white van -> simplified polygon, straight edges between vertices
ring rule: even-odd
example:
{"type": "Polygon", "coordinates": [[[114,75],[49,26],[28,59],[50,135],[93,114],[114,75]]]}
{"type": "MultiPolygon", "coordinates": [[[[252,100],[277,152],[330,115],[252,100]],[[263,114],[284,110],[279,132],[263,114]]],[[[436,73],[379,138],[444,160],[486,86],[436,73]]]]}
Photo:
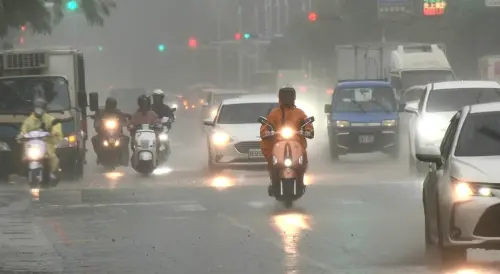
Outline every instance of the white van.
{"type": "Polygon", "coordinates": [[[444,44],[441,47],[436,44],[409,44],[407,45],[398,45],[396,49],[391,52],[390,68],[389,73],[391,84],[398,90],[405,90],[412,86],[425,85],[429,83],[455,80],[456,78],[448,61],[444,51],[444,44]]]}

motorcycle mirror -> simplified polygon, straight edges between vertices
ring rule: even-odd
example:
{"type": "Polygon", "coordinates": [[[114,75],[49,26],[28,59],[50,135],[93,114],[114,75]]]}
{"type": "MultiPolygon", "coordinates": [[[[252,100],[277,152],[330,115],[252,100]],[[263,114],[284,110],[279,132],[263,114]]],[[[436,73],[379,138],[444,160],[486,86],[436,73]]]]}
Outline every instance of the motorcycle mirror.
{"type": "Polygon", "coordinates": [[[311,117],[307,117],[304,121],[304,124],[301,126],[303,127],[314,122],[315,120],[314,116],[309,116],[311,117]]]}
{"type": "Polygon", "coordinates": [[[258,122],[262,124],[268,124],[268,120],[265,118],[261,116],[258,118],[258,122]]]}
{"type": "Polygon", "coordinates": [[[173,111],[171,112],[174,112],[178,109],[175,107],[174,106],[171,110],[173,111]]]}

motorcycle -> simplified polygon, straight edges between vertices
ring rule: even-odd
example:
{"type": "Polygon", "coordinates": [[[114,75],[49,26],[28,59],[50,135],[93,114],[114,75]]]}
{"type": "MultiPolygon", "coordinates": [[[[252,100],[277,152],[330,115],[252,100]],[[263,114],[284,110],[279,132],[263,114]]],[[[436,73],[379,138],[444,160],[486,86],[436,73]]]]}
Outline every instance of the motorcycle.
{"type": "Polygon", "coordinates": [[[305,172],[305,165],[302,145],[297,139],[293,138],[297,135],[303,136],[312,140],[313,136],[307,135],[304,130],[306,126],[316,121],[312,115],[304,120],[299,131],[297,132],[289,127],[283,127],[279,132],[275,132],[273,126],[269,123],[267,119],[263,117],[259,117],[259,122],[268,127],[270,134],[264,138],[279,138],[272,149],[272,156],[274,169],[271,171],[278,175],[280,181],[279,185],[274,185],[269,190],[271,196],[272,193],[277,200],[283,202],[286,208],[290,208],[296,200],[302,197],[305,192],[305,187],[304,183],[300,184],[297,183],[297,175],[305,172]]]}
{"type": "Polygon", "coordinates": [[[161,125],[156,125],[142,124],[136,126],[135,138],[134,145],[133,143],[134,149],[132,159],[132,166],[136,171],[145,175],[149,175],[155,170],[158,165],[157,144],[157,138],[155,130],[161,129],[161,125]]]}
{"type": "MultiPolygon", "coordinates": [[[[58,179],[54,180],[51,180],[47,152],[46,138],[51,136],[50,130],[46,131],[42,130],[35,130],[27,133],[18,139],[19,142],[24,142],[23,160],[27,162],[28,168],[28,180],[29,184],[32,189],[47,188],[51,186],[56,186],[58,183],[58,179]]],[[[54,119],[51,126],[53,126],[62,122],[60,119],[54,119]]]]}
{"type": "Polygon", "coordinates": [[[121,142],[123,133],[122,132],[122,128],[118,117],[111,116],[103,118],[100,122],[101,124],[100,130],[101,140],[101,149],[99,157],[99,163],[105,167],[113,170],[117,167],[121,165],[122,161],[122,146],[121,142]]]}
{"type": "Polygon", "coordinates": [[[167,161],[171,151],[170,146],[169,133],[170,129],[169,129],[172,122],[168,117],[164,117],[161,119],[162,127],[162,131],[158,136],[159,142],[160,140],[160,145],[158,159],[159,157],[159,162],[165,162],[167,161]]]}

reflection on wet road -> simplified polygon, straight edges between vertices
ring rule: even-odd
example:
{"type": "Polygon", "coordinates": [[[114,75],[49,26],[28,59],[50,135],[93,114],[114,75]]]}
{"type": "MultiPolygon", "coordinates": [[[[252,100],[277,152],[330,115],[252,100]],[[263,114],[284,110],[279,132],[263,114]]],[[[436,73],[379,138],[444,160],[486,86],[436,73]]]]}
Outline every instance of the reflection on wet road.
{"type": "Polygon", "coordinates": [[[184,274],[203,273],[231,274],[260,273],[307,274],[330,273],[446,273],[455,274],[476,273],[480,274],[500,273],[500,252],[469,251],[469,264],[453,269],[442,269],[427,258],[423,238],[423,214],[421,206],[421,179],[409,177],[406,160],[394,161],[378,154],[345,157],[336,164],[329,160],[322,139],[310,144],[311,160],[307,192],[293,208],[288,210],[267,196],[268,175],[264,170],[250,171],[226,171],[211,176],[206,170],[205,140],[200,136],[198,127],[190,126],[180,118],[172,133],[173,154],[170,161],[149,177],[138,175],[130,168],[122,168],[109,172],[95,166],[93,155],[88,156],[87,173],[83,182],[62,182],[57,188],[28,192],[20,179],[17,184],[3,185],[0,194],[0,272],[19,271],[34,273],[168,273],[184,274]]]}

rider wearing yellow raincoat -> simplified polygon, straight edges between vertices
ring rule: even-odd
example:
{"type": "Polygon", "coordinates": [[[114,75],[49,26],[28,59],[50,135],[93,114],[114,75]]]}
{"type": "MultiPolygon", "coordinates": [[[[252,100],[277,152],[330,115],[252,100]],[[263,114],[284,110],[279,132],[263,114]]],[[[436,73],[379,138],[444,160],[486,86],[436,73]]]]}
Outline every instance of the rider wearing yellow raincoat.
{"type": "Polygon", "coordinates": [[[51,179],[55,179],[55,174],[59,169],[59,160],[56,154],[56,145],[61,142],[63,137],[62,128],[60,123],[52,126],[52,122],[56,118],[46,113],[47,106],[47,102],[41,98],[37,98],[34,102],[34,111],[22,124],[19,137],[21,137],[25,134],[31,131],[38,130],[48,130],[52,135],[46,138],[46,147],[51,173],[51,179]]]}

